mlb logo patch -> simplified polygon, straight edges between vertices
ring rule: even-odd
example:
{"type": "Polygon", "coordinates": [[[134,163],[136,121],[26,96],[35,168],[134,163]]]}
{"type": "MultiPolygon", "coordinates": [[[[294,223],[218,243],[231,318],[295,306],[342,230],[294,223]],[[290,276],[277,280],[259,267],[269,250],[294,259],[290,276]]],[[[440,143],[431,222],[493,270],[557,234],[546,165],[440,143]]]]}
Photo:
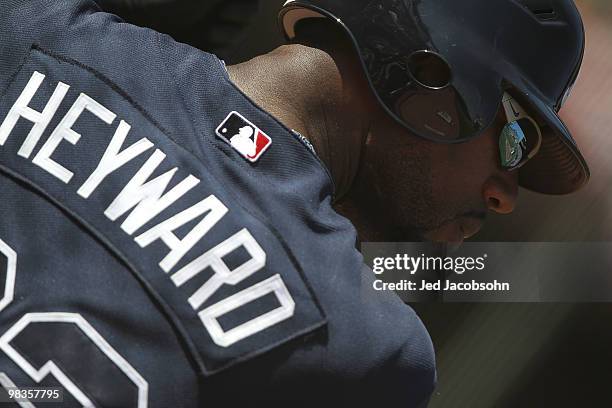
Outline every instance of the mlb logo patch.
{"type": "Polygon", "coordinates": [[[236,111],[232,111],[216,130],[216,135],[230,145],[244,157],[251,162],[256,162],[271,145],[272,141],[270,137],[236,111]]]}

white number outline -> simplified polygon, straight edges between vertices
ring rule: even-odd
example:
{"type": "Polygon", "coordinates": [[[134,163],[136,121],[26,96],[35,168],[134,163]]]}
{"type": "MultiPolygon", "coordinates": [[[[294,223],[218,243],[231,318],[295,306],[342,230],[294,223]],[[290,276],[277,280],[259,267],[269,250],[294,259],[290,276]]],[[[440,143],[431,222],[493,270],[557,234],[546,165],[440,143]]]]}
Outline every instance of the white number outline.
{"type": "Polygon", "coordinates": [[[14,349],[10,343],[15,337],[31,323],[40,322],[52,323],[57,322],[74,324],[138,387],[138,408],[147,408],[148,401],[148,383],[122,356],[113,349],[110,345],[80,314],[72,313],[30,313],[26,314],[5,333],[0,339],[0,349],[5,353],[25,372],[38,384],[49,374],[53,375],[67,391],[85,407],[96,407],[91,401],[61,370],[53,361],[49,360],[38,370],[34,367],[20,354],[14,349]]]}
{"type": "Polygon", "coordinates": [[[0,253],[6,256],[7,260],[5,284],[4,293],[0,301],[0,312],[5,308],[13,301],[16,275],[17,254],[12,248],[1,239],[0,240],[0,253]]]}

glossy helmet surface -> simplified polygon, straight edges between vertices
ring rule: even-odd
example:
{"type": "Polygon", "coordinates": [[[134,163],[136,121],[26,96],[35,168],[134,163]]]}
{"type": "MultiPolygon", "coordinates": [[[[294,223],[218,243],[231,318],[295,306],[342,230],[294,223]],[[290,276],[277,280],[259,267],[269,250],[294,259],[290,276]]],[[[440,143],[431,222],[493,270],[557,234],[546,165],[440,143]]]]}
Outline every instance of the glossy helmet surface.
{"type": "Polygon", "coordinates": [[[389,115],[416,135],[435,142],[454,143],[464,142],[477,137],[494,123],[504,92],[508,90],[543,126],[543,140],[540,153],[519,171],[520,183],[527,188],[548,194],[566,194],[577,190],[586,184],[590,176],[588,167],[569,131],[558,115],[576,80],[583,58],[585,42],[584,29],[580,15],[572,0],[292,0],[285,3],[278,18],[288,40],[295,38],[296,26],[303,20],[313,18],[328,18],[334,21],[350,36],[372,89],[380,103],[389,115]]]}

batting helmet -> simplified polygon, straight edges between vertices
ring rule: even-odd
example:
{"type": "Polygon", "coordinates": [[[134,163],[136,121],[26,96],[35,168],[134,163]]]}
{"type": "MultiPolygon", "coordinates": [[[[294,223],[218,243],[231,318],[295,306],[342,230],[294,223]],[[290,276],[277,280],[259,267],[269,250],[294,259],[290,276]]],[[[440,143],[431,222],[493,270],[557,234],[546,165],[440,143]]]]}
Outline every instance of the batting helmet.
{"type": "Polygon", "coordinates": [[[515,98],[537,116],[542,125],[543,139],[539,154],[519,171],[521,185],[532,190],[550,194],[566,194],[577,190],[587,183],[590,175],[588,167],[569,131],[558,116],[558,112],[569,95],[581,66],[585,42],[583,24],[579,13],[572,0],[288,0],[282,8],[279,19],[287,39],[294,40],[299,22],[314,18],[328,18],[336,22],[351,38],[372,89],[382,107],[397,121],[416,135],[435,142],[455,143],[472,140],[494,123],[505,91],[510,90],[515,98]]]}

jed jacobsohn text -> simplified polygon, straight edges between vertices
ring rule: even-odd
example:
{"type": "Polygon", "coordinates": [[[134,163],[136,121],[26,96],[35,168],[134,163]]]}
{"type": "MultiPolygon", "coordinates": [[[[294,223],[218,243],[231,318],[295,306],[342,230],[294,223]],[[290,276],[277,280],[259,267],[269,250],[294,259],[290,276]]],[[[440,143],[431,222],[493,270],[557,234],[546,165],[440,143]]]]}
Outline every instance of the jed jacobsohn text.
{"type": "Polygon", "coordinates": [[[510,284],[507,282],[500,282],[496,280],[489,282],[479,282],[475,280],[468,282],[453,282],[449,280],[441,280],[430,282],[423,280],[419,282],[404,280],[389,283],[379,280],[375,280],[373,285],[375,290],[381,291],[385,290],[396,291],[438,291],[442,290],[447,291],[510,291],[510,284]]]}

